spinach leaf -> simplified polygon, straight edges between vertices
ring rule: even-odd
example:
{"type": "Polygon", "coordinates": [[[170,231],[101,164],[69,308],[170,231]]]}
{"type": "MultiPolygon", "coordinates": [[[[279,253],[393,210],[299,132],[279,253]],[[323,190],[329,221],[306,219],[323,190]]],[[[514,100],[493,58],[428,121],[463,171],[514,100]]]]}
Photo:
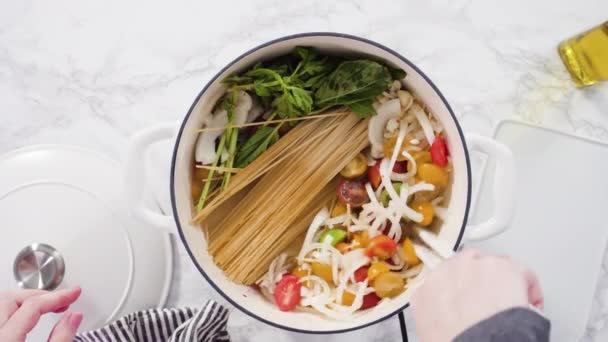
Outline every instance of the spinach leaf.
{"type": "Polygon", "coordinates": [[[315,106],[319,108],[338,105],[349,105],[366,100],[372,100],[388,88],[392,80],[391,74],[387,68],[381,64],[370,60],[355,60],[351,61],[342,62],[332,73],[328,75],[314,94],[315,106]]]}
{"type": "Polygon", "coordinates": [[[269,146],[278,140],[278,133],[276,127],[264,126],[258,129],[241,147],[238,152],[235,159],[234,166],[238,168],[243,168],[249,164],[265,151],[267,150],[269,146]]]}

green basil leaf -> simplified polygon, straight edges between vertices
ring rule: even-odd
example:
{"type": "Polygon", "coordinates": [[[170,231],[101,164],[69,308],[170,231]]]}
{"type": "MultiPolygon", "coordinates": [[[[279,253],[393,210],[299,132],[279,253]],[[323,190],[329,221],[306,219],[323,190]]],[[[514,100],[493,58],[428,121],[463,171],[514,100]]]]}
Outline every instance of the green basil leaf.
{"type": "Polygon", "coordinates": [[[283,94],[275,98],[272,102],[272,106],[277,113],[278,116],[282,118],[291,118],[297,116],[297,110],[293,107],[293,102],[289,93],[285,91],[283,94]]]}
{"type": "Polygon", "coordinates": [[[387,67],[394,81],[395,80],[401,80],[405,78],[406,76],[407,75],[405,71],[399,68],[396,68],[388,66],[387,67]]]}
{"type": "Polygon", "coordinates": [[[317,108],[332,105],[346,105],[368,99],[372,99],[379,95],[386,90],[392,81],[392,77],[386,67],[374,61],[368,60],[356,60],[343,62],[326,78],[314,94],[315,104],[317,108]]]}
{"type": "Polygon", "coordinates": [[[256,94],[257,95],[261,97],[269,96],[271,95],[271,91],[270,90],[264,83],[260,81],[257,81],[253,83],[253,88],[256,94]]]}
{"type": "Polygon", "coordinates": [[[295,108],[297,108],[300,113],[306,115],[312,110],[313,100],[311,96],[309,91],[303,89],[298,87],[291,87],[289,90],[290,100],[295,108]]]}
{"type": "Polygon", "coordinates": [[[258,129],[241,147],[237,153],[234,164],[238,168],[242,168],[248,165],[260,155],[267,150],[270,145],[278,140],[278,134],[274,127],[264,126],[258,129]]]}
{"type": "Polygon", "coordinates": [[[373,106],[373,100],[371,99],[366,99],[368,100],[364,100],[357,102],[352,103],[347,106],[361,119],[369,117],[378,114],[373,106]]]}

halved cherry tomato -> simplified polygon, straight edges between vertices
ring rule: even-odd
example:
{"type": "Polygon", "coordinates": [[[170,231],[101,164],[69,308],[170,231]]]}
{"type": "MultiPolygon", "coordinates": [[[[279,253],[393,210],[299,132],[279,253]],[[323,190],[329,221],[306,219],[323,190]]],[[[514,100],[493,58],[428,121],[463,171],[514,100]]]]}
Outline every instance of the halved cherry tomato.
{"type": "Polygon", "coordinates": [[[327,264],[315,262],[311,264],[312,274],[313,274],[323,279],[329,283],[333,283],[333,271],[331,266],[327,264]]]}
{"type": "Polygon", "coordinates": [[[363,175],[367,169],[367,160],[366,156],[360,153],[354,158],[340,171],[340,175],[344,177],[349,179],[353,179],[359,177],[363,175]]]}
{"type": "Polygon", "coordinates": [[[368,294],[363,297],[363,303],[359,310],[363,310],[374,307],[380,302],[381,298],[374,292],[368,294]]]}
{"type": "Polygon", "coordinates": [[[421,214],[422,214],[423,218],[421,222],[417,222],[422,226],[428,226],[433,222],[434,214],[434,209],[430,202],[414,202],[411,204],[411,208],[415,210],[417,212],[421,214]]]}
{"type": "Polygon", "coordinates": [[[345,204],[339,201],[337,201],[334,206],[331,212],[331,217],[336,217],[347,213],[347,208],[345,204]]]}
{"type": "Polygon", "coordinates": [[[439,188],[445,188],[448,184],[449,180],[449,176],[446,170],[432,163],[423,163],[425,164],[418,165],[417,176],[420,180],[434,185],[439,188]]]}
{"type": "MultiPolygon", "coordinates": [[[[377,188],[381,184],[380,165],[382,160],[378,159],[373,166],[368,169],[368,179],[371,184],[373,188],[377,188]]],[[[398,173],[403,173],[407,172],[407,161],[397,161],[393,167],[393,172],[398,173]]]]}
{"type": "Polygon", "coordinates": [[[385,235],[381,234],[371,239],[366,250],[365,254],[369,257],[375,256],[381,259],[386,259],[394,255],[397,250],[397,245],[394,240],[385,235]]]}
{"type": "Polygon", "coordinates": [[[420,260],[417,256],[412,241],[408,238],[407,238],[403,241],[402,246],[402,255],[404,260],[407,264],[408,266],[412,267],[417,265],[420,264],[420,260]]]}
{"type": "Polygon", "coordinates": [[[368,272],[368,267],[364,266],[363,266],[359,268],[354,272],[354,278],[356,282],[361,282],[365,281],[366,278],[367,280],[368,272]]]}
{"type": "Polygon", "coordinates": [[[298,277],[292,274],[285,274],[277,284],[275,290],[274,295],[275,301],[278,307],[282,311],[290,311],[294,309],[299,303],[301,299],[301,285],[298,277]]]}
{"type": "Polygon", "coordinates": [[[386,272],[378,275],[374,282],[374,287],[378,296],[382,298],[395,297],[403,291],[405,284],[404,280],[399,273],[393,272],[386,272]]]}
{"type": "Polygon", "coordinates": [[[397,161],[394,165],[392,170],[393,170],[394,173],[406,173],[407,171],[407,161],[397,161]]]}
{"type": "Polygon", "coordinates": [[[361,231],[361,232],[353,234],[352,241],[353,239],[353,249],[358,248],[365,248],[368,246],[369,242],[369,236],[367,232],[368,231],[361,231]]]}
{"type": "Polygon", "coordinates": [[[309,275],[309,270],[304,269],[302,266],[296,266],[291,272],[291,273],[299,278],[301,278],[309,275]]]}
{"type": "MultiPolygon", "coordinates": [[[[429,151],[415,151],[410,153],[416,163],[416,165],[420,165],[424,163],[431,163],[432,161],[432,157],[429,151]]],[[[411,171],[409,170],[411,169],[413,164],[409,163],[407,165],[407,171],[411,171]]]]}
{"type": "Polygon", "coordinates": [[[385,273],[390,271],[390,269],[386,263],[382,262],[373,262],[368,270],[368,272],[367,276],[370,282],[377,278],[380,274],[385,273]]]}
{"type": "Polygon", "coordinates": [[[370,201],[369,199],[363,182],[359,180],[355,180],[341,179],[337,187],[337,196],[339,201],[345,204],[349,204],[353,208],[357,208],[370,201]]]}
{"type": "Polygon", "coordinates": [[[373,188],[377,188],[381,183],[380,169],[381,159],[377,159],[379,160],[376,160],[375,164],[368,169],[368,179],[371,184],[373,188]]]}
{"type": "Polygon", "coordinates": [[[441,167],[447,166],[448,162],[447,158],[449,154],[448,148],[446,143],[443,137],[437,136],[430,147],[430,151],[433,163],[441,167]]]}
{"type": "Polygon", "coordinates": [[[352,294],[354,293],[348,291],[344,291],[342,295],[342,297],[341,304],[347,306],[351,306],[353,303],[355,299],[355,294],[352,294]]]}
{"type": "Polygon", "coordinates": [[[352,249],[350,244],[345,242],[338,242],[335,247],[341,254],[345,254],[349,252],[352,249]]]}

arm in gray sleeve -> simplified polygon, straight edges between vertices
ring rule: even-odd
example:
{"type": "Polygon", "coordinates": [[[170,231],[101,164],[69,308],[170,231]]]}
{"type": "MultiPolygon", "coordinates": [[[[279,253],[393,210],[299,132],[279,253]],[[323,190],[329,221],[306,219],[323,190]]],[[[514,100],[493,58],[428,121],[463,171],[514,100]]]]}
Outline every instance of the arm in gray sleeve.
{"type": "Polygon", "coordinates": [[[512,308],[496,314],[484,320],[469,328],[456,337],[453,342],[477,342],[481,341],[494,342],[549,342],[550,323],[547,319],[532,310],[525,308],[512,308]]]}

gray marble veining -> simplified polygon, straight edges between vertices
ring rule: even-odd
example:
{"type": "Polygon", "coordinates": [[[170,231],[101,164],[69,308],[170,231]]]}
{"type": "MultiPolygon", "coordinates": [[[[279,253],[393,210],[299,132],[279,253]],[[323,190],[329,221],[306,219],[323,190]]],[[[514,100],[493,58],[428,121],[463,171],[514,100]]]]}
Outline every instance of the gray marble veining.
{"type": "MultiPolygon", "coordinates": [[[[0,17],[0,152],[35,143],[65,143],[85,146],[121,158],[129,135],[153,123],[180,119],[206,81],[225,64],[247,49],[268,40],[292,33],[311,31],[338,31],[362,36],[390,46],[414,62],[429,75],[449,100],[465,130],[490,135],[497,121],[513,117],[608,142],[608,83],[582,90],[574,88],[556,53],[556,45],[561,40],[607,19],[608,2],[601,0],[557,1],[543,0],[492,0],[414,1],[392,0],[283,1],[271,0],[249,1],[118,1],[88,2],[72,0],[43,1],[29,0],[14,1],[2,0],[0,17]]],[[[234,310],[230,320],[230,331],[235,341],[283,340],[288,341],[394,341],[400,339],[398,323],[395,318],[369,328],[343,335],[315,336],[293,334],[270,327],[234,310]]],[[[176,241],[176,272],[169,305],[193,305],[210,296],[225,304],[198,273],[180,243],[176,241]]],[[[605,341],[608,331],[608,258],[598,283],[593,310],[584,341],[605,341]]],[[[408,317],[411,339],[415,341],[412,319],[408,317]]]]}

